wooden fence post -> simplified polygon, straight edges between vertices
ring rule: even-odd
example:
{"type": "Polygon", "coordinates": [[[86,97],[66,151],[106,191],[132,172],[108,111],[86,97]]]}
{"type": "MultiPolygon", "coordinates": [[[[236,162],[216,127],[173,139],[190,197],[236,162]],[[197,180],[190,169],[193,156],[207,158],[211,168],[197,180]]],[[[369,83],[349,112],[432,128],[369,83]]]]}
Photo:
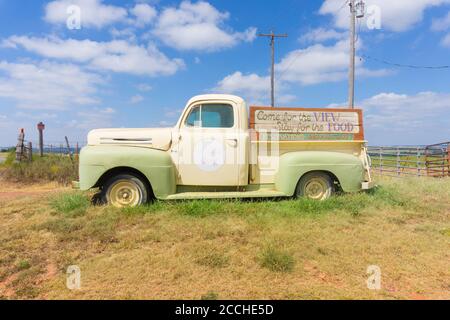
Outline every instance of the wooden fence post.
{"type": "Polygon", "coordinates": [[[65,136],[65,139],[68,152],[69,157],[72,162],[73,160],[73,158],[72,153],[70,147],[69,141],[67,136],[65,136]]]}
{"type": "Polygon", "coordinates": [[[420,149],[421,148],[417,147],[417,154],[416,152],[417,160],[416,164],[417,166],[417,172],[419,178],[421,175],[421,154],[420,149]]]}
{"type": "Polygon", "coordinates": [[[379,159],[380,175],[384,174],[383,173],[383,150],[381,146],[379,149],[379,159]]]}
{"type": "Polygon", "coordinates": [[[21,162],[22,158],[23,158],[24,148],[24,138],[25,136],[24,129],[22,128],[19,133],[18,140],[16,147],[16,161],[21,162]]]}
{"type": "Polygon", "coordinates": [[[79,144],[77,141],[76,145],[75,154],[75,159],[78,160],[79,158],[79,144]]]}
{"type": "Polygon", "coordinates": [[[447,156],[448,172],[448,176],[450,176],[450,142],[447,146],[447,156]]]}
{"type": "Polygon", "coordinates": [[[28,161],[31,162],[33,161],[33,157],[32,142],[28,142],[28,153],[27,158],[28,156],[28,161]]]}
{"type": "Polygon", "coordinates": [[[400,176],[401,172],[400,173],[401,169],[400,156],[400,150],[398,146],[397,148],[397,162],[396,160],[397,164],[397,176],[400,176]]]}
{"type": "Polygon", "coordinates": [[[45,126],[43,122],[39,122],[37,126],[39,133],[39,144],[40,156],[43,157],[44,153],[43,135],[43,132],[45,128],[45,126]]]}

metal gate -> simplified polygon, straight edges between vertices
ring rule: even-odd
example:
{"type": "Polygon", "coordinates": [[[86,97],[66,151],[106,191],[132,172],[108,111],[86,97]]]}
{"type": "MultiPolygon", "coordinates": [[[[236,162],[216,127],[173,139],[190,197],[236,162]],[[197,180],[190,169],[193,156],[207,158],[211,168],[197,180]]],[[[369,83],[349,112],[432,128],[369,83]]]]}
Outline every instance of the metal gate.
{"type": "Polygon", "coordinates": [[[446,142],[427,146],[376,146],[368,147],[368,152],[371,158],[373,171],[382,175],[398,177],[413,176],[446,177],[450,177],[450,142],[446,142]]]}

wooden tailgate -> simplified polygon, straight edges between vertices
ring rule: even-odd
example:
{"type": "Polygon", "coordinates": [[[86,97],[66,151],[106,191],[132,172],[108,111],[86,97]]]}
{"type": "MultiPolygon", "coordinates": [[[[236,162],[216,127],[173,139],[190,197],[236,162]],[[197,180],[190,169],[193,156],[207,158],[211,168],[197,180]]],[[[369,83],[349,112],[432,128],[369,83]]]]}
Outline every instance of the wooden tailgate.
{"type": "Polygon", "coordinates": [[[258,140],[273,140],[272,135],[277,134],[280,141],[325,141],[344,140],[349,141],[364,140],[363,114],[361,109],[342,109],[314,108],[274,108],[270,107],[250,106],[250,128],[255,130],[258,140]]]}

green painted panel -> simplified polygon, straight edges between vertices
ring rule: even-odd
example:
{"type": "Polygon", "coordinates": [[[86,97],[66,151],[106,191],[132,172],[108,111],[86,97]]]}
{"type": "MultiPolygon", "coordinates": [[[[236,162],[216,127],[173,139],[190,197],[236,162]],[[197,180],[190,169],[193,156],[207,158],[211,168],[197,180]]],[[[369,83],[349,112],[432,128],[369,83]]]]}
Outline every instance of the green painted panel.
{"type": "Polygon", "coordinates": [[[298,182],[303,175],[312,171],[324,171],[333,173],[338,179],[344,192],[356,192],[361,190],[361,184],[364,179],[364,170],[363,165],[359,158],[350,154],[337,152],[317,151],[303,151],[287,153],[280,157],[279,170],[276,177],[276,189],[288,195],[293,195],[298,182]]]}
{"type": "Polygon", "coordinates": [[[80,190],[87,190],[94,187],[103,174],[112,169],[120,167],[129,167],[137,170],[147,177],[151,184],[156,197],[163,198],[176,192],[176,182],[175,169],[171,158],[167,152],[143,147],[123,146],[89,146],[82,149],[80,156],[80,190]]]}

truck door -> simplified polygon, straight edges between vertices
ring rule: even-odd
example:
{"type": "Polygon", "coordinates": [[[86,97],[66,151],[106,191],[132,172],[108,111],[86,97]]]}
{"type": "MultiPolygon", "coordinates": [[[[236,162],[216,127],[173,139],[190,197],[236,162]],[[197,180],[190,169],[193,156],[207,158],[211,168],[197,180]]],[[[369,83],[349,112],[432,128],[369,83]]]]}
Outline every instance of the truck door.
{"type": "Polygon", "coordinates": [[[179,185],[204,186],[239,186],[238,146],[239,142],[239,125],[236,105],[229,103],[202,103],[193,105],[188,109],[181,122],[179,130],[178,153],[178,165],[179,185]]]}

